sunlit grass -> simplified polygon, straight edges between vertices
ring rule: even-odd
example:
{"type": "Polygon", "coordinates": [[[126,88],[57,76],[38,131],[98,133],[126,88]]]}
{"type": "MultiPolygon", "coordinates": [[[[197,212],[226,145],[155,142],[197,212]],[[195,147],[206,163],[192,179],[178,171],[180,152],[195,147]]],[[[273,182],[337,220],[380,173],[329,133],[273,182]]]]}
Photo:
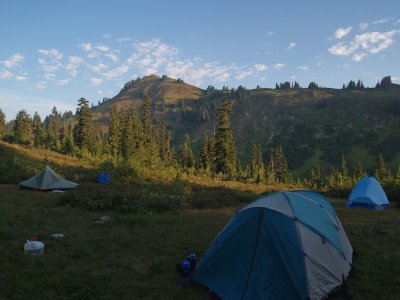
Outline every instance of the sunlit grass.
{"type": "MultiPolygon", "coordinates": [[[[38,193],[20,190],[14,185],[0,185],[0,239],[2,243],[0,250],[0,299],[201,299],[211,299],[207,290],[195,285],[185,288],[177,288],[180,277],[175,268],[176,263],[192,252],[197,252],[201,257],[215,236],[232,216],[237,209],[243,207],[245,203],[236,206],[213,209],[192,209],[162,214],[153,214],[149,215],[122,213],[117,210],[101,211],[91,211],[59,205],[60,193],[38,193]],[[41,257],[31,257],[23,255],[23,243],[32,235],[37,235],[45,244],[45,255],[41,257]],[[103,224],[93,223],[102,215],[111,215],[111,221],[103,224]],[[53,233],[65,233],[65,239],[54,239],[49,236],[53,233]]],[[[333,200],[332,202],[352,243],[359,255],[354,258],[355,274],[348,281],[348,293],[355,299],[398,299],[400,295],[399,275],[400,265],[400,238],[399,234],[400,218],[399,211],[393,208],[379,212],[360,209],[344,209],[345,200],[333,200]]]]}

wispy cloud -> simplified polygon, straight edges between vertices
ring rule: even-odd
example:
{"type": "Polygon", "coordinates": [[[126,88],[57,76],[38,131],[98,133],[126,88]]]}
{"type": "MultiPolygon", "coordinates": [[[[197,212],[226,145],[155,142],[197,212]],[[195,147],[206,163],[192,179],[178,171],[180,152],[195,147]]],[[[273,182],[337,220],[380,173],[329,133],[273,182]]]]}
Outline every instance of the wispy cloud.
{"type": "Polygon", "coordinates": [[[292,42],[291,42],[286,50],[290,50],[294,48],[296,45],[296,43],[292,42]]]}
{"type": "Polygon", "coordinates": [[[360,61],[368,55],[367,53],[361,53],[353,55],[352,60],[356,62],[359,62],[360,61]]]}
{"type": "Polygon", "coordinates": [[[261,72],[267,70],[268,68],[268,66],[264,64],[255,64],[254,67],[257,72],[261,72]]]}
{"type": "Polygon", "coordinates": [[[69,56],[68,64],[67,64],[65,68],[72,77],[76,77],[78,73],[78,69],[81,64],[85,62],[86,61],[82,58],[78,56],[69,56]]]}
{"type": "Polygon", "coordinates": [[[235,76],[235,79],[240,80],[241,80],[252,75],[253,73],[254,72],[250,70],[247,70],[243,71],[235,76]]]}
{"type": "Polygon", "coordinates": [[[89,65],[88,67],[94,72],[98,73],[103,71],[109,68],[108,67],[106,64],[102,63],[99,63],[95,65],[89,65]]]}
{"type": "Polygon", "coordinates": [[[124,74],[128,72],[129,70],[129,66],[125,65],[122,65],[109,71],[104,74],[105,79],[110,79],[119,77],[124,74]]]}
{"type": "MultiPolygon", "coordinates": [[[[341,56],[347,56],[358,53],[354,53],[361,49],[371,54],[375,54],[379,53],[389,47],[394,43],[394,36],[400,33],[400,30],[392,30],[387,32],[369,32],[357,35],[351,41],[347,43],[341,42],[335,45],[328,49],[331,54],[341,56]]],[[[359,53],[352,59],[355,61],[359,61],[366,56],[359,53]]]]}
{"type": "Polygon", "coordinates": [[[90,78],[90,81],[92,85],[96,86],[102,83],[103,81],[103,79],[99,78],[92,78],[94,77],[90,78]]]}
{"type": "Polygon", "coordinates": [[[265,34],[265,35],[269,37],[270,36],[274,35],[274,32],[270,31],[265,34]]]}
{"type": "Polygon", "coordinates": [[[43,57],[38,59],[38,63],[42,66],[45,73],[53,73],[59,70],[62,66],[62,64],[60,60],[63,58],[63,54],[59,51],[56,49],[48,49],[50,50],[39,49],[38,51],[42,56],[43,57]]]}
{"type": "Polygon", "coordinates": [[[59,80],[58,79],[57,84],[61,86],[65,85],[69,83],[71,79],[67,78],[69,79],[65,79],[59,80]]]}
{"type": "Polygon", "coordinates": [[[309,67],[307,66],[298,66],[298,69],[305,71],[308,71],[309,69],[309,67]]]}
{"type": "Polygon", "coordinates": [[[56,74],[50,73],[46,73],[45,72],[44,77],[46,80],[50,80],[54,79],[55,75],[56,74]]]}
{"type": "Polygon", "coordinates": [[[363,31],[368,29],[369,26],[368,23],[363,23],[365,22],[361,23],[360,22],[359,29],[363,31]]]}
{"type": "Polygon", "coordinates": [[[386,18],[378,20],[373,21],[372,24],[376,25],[381,24],[387,23],[388,22],[394,19],[393,17],[389,17],[387,18],[386,18]]]}
{"type": "Polygon", "coordinates": [[[8,79],[13,77],[14,76],[13,73],[9,72],[11,71],[6,70],[4,71],[0,71],[0,79],[8,79]]]}
{"type": "Polygon", "coordinates": [[[47,87],[47,83],[43,81],[36,83],[35,87],[38,89],[45,89],[47,87]]]}
{"type": "Polygon", "coordinates": [[[19,81],[23,81],[27,80],[27,77],[26,76],[18,75],[16,77],[15,75],[15,80],[19,81]]]}
{"type": "Polygon", "coordinates": [[[345,28],[340,28],[335,31],[335,35],[334,33],[336,39],[342,39],[344,37],[351,31],[352,27],[349,27],[345,28]]]}
{"type": "Polygon", "coordinates": [[[6,68],[13,68],[17,66],[24,61],[24,57],[23,55],[19,53],[15,53],[7,59],[1,62],[6,68]]]}
{"type": "Polygon", "coordinates": [[[279,63],[272,65],[272,67],[274,70],[278,70],[279,71],[283,69],[286,65],[287,64],[282,63],[279,63]]]}
{"type": "Polygon", "coordinates": [[[38,52],[43,55],[46,56],[48,56],[58,60],[62,59],[63,55],[64,54],[60,53],[57,49],[48,49],[50,50],[39,49],[38,52]]]}
{"type": "Polygon", "coordinates": [[[100,45],[96,45],[95,48],[100,51],[105,52],[106,52],[110,51],[110,47],[108,46],[102,45],[104,44],[98,44],[100,45]]]}
{"type": "Polygon", "coordinates": [[[82,49],[84,51],[88,52],[92,50],[93,48],[91,43],[82,43],[77,46],[82,49]]]}

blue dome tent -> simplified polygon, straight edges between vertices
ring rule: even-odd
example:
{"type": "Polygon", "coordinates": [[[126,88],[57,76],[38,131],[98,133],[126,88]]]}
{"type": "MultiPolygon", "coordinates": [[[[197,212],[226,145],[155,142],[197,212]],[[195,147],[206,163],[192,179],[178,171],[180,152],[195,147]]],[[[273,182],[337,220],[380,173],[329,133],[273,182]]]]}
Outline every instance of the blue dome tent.
{"type": "Polygon", "coordinates": [[[377,180],[373,177],[363,177],[357,184],[353,189],[349,197],[347,202],[346,207],[358,207],[370,209],[375,210],[382,210],[389,206],[389,202],[387,197],[383,189],[377,180]]]}
{"type": "Polygon", "coordinates": [[[349,274],[351,267],[353,249],[333,208],[320,194],[310,191],[295,191],[291,192],[280,192],[260,197],[241,210],[228,222],[209,247],[197,266],[192,278],[196,282],[211,289],[222,299],[320,299],[324,297],[337,287],[342,285],[343,281],[349,274]]]}
{"type": "Polygon", "coordinates": [[[103,172],[102,173],[101,172],[97,178],[97,183],[104,184],[108,184],[110,182],[111,178],[112,177],[108,174],[110,173],[103,172]]]}

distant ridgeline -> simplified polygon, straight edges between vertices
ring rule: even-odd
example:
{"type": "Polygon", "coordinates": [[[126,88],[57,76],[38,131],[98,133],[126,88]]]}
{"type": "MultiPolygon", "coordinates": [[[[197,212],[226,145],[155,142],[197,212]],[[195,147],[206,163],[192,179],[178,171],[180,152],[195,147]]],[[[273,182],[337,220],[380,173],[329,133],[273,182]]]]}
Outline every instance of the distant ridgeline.
{"type": "Polygon", "coordinates": [[[400,86],[392,83],[390,76],[385,77],[372,88],[365,88],[361,80],[347,82],[342,89],[323,88],[313,81],[304,89],[296,82],[276,83],[275,89],[264,88],[248,89],[244,87],[219,89],[209,86],[204,90],[186,83],[181,79],[176,80],[165,76],[150,75],[127,82],[118,94],[112,99],[105,98],[96,105],[83,98],[79,99],[76,113],[68,112],[60,113],[55,106],[51,113],[43,121],[37,113],[32,116],[23,108],[12,121],[7,122],[0,109],[0,137],[4,141],[51,149],[66,154],[86,153],[92,155],[111,156],[124,158],[141,157],[143,162],[149,161],[169,167],[198,170],[204,170],[208,174],[222,174],[228,178],[258,181],[283,181],[295,178],[328,177],[329,173],[345,177],[354,174],[374,173],[382,162],[394,179],[400,164],[400,86]],[[223,161],[225,156],[230,161],[223,161]]]}

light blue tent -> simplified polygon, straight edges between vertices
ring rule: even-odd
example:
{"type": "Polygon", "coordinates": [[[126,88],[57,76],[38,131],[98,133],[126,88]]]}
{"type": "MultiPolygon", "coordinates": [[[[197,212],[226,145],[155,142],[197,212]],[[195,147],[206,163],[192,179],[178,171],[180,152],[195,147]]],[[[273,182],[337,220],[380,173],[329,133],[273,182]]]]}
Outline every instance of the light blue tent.
{"type": "Polygon", "coordinates": [[[389,202],[387,197],[383,189],[377,180],[373,177],[363,177],[357,184],[353,189],[349,197],[347,202],[346,207],[360,207],[375,210],[382,210],[389,206],[389,202]]]}
{"type": "Polygon", "coordinates": [[[353,250],[342,226],[333,208],[320,194],[309,191],[295,191],[291,192],[280,192],[260,197],[237,213],[222,230],[209,247],[197,266],[192,278],[196,282],[211,289],[222,299],[321,299],[334,289],[342,284],[344,279],[348,276],[351,266],[353,250]]]}

